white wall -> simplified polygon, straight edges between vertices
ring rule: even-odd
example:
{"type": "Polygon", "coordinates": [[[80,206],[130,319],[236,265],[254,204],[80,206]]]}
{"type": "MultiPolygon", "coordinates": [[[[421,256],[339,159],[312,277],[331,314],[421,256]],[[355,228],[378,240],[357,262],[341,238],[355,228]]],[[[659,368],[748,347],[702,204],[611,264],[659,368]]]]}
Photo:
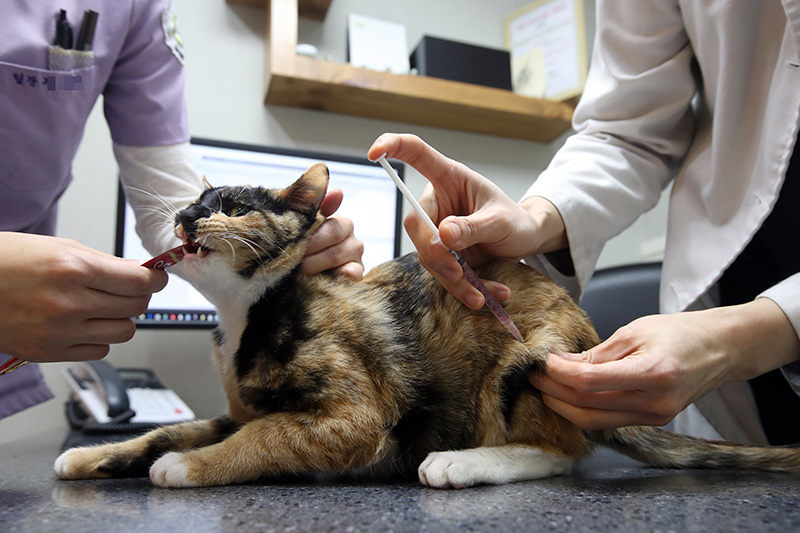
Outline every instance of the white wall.
{"type": "MultiPolygon", "coordinates": [[[[519,198],[547,164],[564,139],[545,144],[297,109],[263,105],[264,9],[228,4],[222,0],[175,0],[186,49],[188,81],[187,92],[192,136],[362,156],[375,138],[385,131],[415,132],[440,151],[494,180],[512,197],[519,198]]],[[[325,22],[300,21],[300,41],[318,45],[322,56],[344,61],[346,51],[346,17],[349,11],[406,24],[409,46],[413,48],[423,33],[502,49],[504,41],[504,16],[528,4],[531,0],[496,0],[492,2],[464,2],[460,0],[407,0],[400,2],[365,0],[334,0],[325,22]]],[[[117,171],[100,105],[92,113],[74,167],[75,181],[63,199],[58,233],[113,254],[117,171]]],[[[130,343],[113,347],[108,361],[120,365],[152,367],[203,418],[224,411],[224,401],[210,359],[210,335],[207,331],[161,332],[141,329],[130,343]]],[[[600,261],[600,267],[660,257],[665,211],[663,202],[653,212],[608,245],[600,261]]],[[[44,365],[45,375],[58,398],[3,421],[0,442],[50,425],[63,424],[63,404],[67,392],[57,364],[44,365]]],[[[407,184],[415,194],[420,195],[426,180],[407,167],[407,184]]],[[[589,35],[593,34],[594,0],[586,0],[589,35]]],[[[402,252],[412,251],[411,242],[405,237],[402,252]]]]}

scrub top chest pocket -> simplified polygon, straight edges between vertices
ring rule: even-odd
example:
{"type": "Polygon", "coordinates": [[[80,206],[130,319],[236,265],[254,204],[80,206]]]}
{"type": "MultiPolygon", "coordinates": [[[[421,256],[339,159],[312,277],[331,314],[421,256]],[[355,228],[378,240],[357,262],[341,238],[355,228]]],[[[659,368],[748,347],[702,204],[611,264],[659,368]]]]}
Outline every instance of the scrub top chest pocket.
{"type": "Polygon", "coordinates": [[[0,62],[0,108],[4,109],[4,125],[0,130],[0,144],[6,147],[0,178],[8,188],[26,190],[47,188],[65,176],[59,175],[71,162],[81,138],[86,120],[99,94],[96,84],[96,67],[92,66],[64,71],[56,71],[0,62]]]}
{"type": "Polygon", "coordinates": [[[0,62],[0,109],[4,110],[3,123],[0,127],[0,144],[3,148],[3,157],[0,163],[0,207],[5,211],[4,218],[15,221],[16,228],[25,228],[53,205],[69,183],[71,163],[79,145],[88,116],[100,92],[97,86],[95,65],[66,71],[55,71],[9,63],[0,62]]]}

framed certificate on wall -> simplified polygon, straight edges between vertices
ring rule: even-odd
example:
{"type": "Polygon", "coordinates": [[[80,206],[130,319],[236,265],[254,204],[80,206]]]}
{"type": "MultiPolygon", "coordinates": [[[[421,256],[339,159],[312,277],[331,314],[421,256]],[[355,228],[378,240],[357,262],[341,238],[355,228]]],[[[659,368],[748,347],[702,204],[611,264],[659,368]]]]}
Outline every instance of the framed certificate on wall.
{"type": "Polygon", "coordinates": [[[506,24],[506,44],[511,56],[512,74],[512,87],[515,92],[529,96],[560,101],[576,97],[582,93],[588,69],[585,22],[583,0],[538,0],[507,17],[506,24]]]}

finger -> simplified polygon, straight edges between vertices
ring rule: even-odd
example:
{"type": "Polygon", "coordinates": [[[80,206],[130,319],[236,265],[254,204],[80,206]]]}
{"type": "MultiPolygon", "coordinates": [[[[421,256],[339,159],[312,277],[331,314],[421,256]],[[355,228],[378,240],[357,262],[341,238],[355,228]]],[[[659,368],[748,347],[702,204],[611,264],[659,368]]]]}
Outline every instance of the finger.
{"type": "Polygon", "coordinates": [[[353,237],[333,246],[330,246],[316,253],[310,255],[306,255],[301,266],[301,273],[310,275],[332,270],[351,264],[353,264],[344,270],[354,272],[358,267],[355,265],[361,265],[362,276],[363,274],[363,265],[361,262],[361,257],[363,253],[363,242],[353,237]]]}
{"type": "Polygon", "coordinates": [[[384,133],[375,141],[368,151],[368,158],[373,161],[385,153],[387,158],[399,159],[409,164],[430,181],[434,182],[447,176],[453,166],[454,161],[444,156],[415,135],[407,134],[384,133]]]}
{"type": "Polygon", "coordinates": [[[560,415],[574,423],[579,427],[585,430],[603,430],[627,426],[642,425],[664,425],[665,423],[662,418],[650,414],[622,411],[612,411],[574,406],[555,397],[542,394],[543,401],[548,407],[560,415]]]}
{"type": "Polygon", "coordinates": [[[557,382],[584,393],[628,390],[626,391],[644,390],[653,385],[648,381],[649,375],[641,370],[638,356],[632,355],[620,360],[616,360],[603,363],[589,363],[581,361],[573,361],[559,355],[549,354],[547,362],[547,376],[557,382]]]}
{"type": "Polygon", "coordinates": [[[357,281],[362,281],[364,274],[364,267],[361,263],[351,262],[333,269],[330,272],[335,276],[348,278],[357,281]]]}
{"type": "Polygon", "coordinates": [[[115,344],[127,342],[132,338],[136,330],[134,322],[128,317],[121,319],[110,319],[100,318],[87,320],[81,323],[71,335],[67,339],[68,344],[77,346],[81,344],[96,345],[115,344]]]}
{"type": "Polygon", "coordinates": [[[117,344],[127,342],[132,338],[136,330],[135,325],[130,318],[116,320],[104,319],[94,319],[85,321],[72,328],[66,336],[51,341],[52,345],[46,356],[39,359],[41,361],[70,361],[93,360],[99,359],[108,354],[111,344],[117,344]]]}
{"type": "Polygon", "coordinates": [[[432,242],[433,236],[427,227],[415,213],[410,213],[404,221],[404,227],[414,243],[419,255],[421,263],[430,271],[451,282],[458,282],[463,276],[461,267],[457,261],[441,243],[432,242]]]}
{"type": "Polygon", "coordinates": [[[651,412],[649,398],[641,391],[609,391],[588,393],[559,383],[551,379],[546,375],[531,377],[531,383],[543,393],[576,407],[615,411],[625,411],[643,413],[651,412]]]}
{"type": "MultiPolygon", "coordinates": [[[[472,309],[480,309],[484,304],[484,296],[464,278],[461,266],[441,243],[432,244],[429,240],[426,244],[423,239],[423,243],[417,246],[420,263],[433,275],[437,282],[460,301],[472,309]]],[[[413,233],[427,231],[421,228],[417,230],[408,228],[417,222],[409,216],[406,220],[406,226],[410,236],[413,233]]],[[[430,232],[426,232],[429,237],[430,232]]]]}
{"type": "Polygon", "coordinates": [[[494,281],[481,279],[485,286],[489,291],[495,299],[502,302],[507,300],[511,297],[512,293],[510,288],[503,284],[494,281]]]}
{"type": "Polygon", "coordinates": [[[104,358],[110,351],[110,345],[106,344],[80,344],[71,346],[56,357],[41,361],[44,362],[62,362],[83,361],[98,360],[104,358]]]}
{"type": "Polygon", "coordinates": [[[354,228],[354,224],[351,219],[341,217],[331,216],[323,223],[315,234],[310,239],[306,251],[307,256],[312,255],[323,250],[340,244],[353,234],[354,228]]]}
{"type": "Polygon", "coordinates": [[[87,269],[89,273],[87,287],[99,291],[120,296],[136,297],[150,295],[163,289],[167,284],[169,277],[166,271],[141,267],[138,260],[127,260],[109,256],[103,260],[91,266],[87,269]]]}
{"type": "MultiPolygon", "coordinates": [[[[85,298],[80,302],[76,302],[72,310],[76,316],[86,320],[95,319],[109,319],[113,320],[124,319],[140,315],[147,310],[150,299],[150,295],[138,297],[126,297],[113,295],[99,291],[92,291],[87,293],[85,298]]],[[[65,310],[69,311],[69,307],[65,310]]]]}
{"type": "Polygon", "coordinates": [[[459,281],[454,283],[439,277],[438,274],[432,272],[432,274],[439,284],[452,295],[462,303],[468,307],[475,310],[482,308],[485,303],[485,299],[482,293],[474,287],[463,278],[459,281]]]}
{"type": "Polygon", "coordinates": [[[344,195],[342,190],[338,189],[335,189],[328,191],[320,206],[319,212],[325,217],[329,217],[337,211],[341,205],[344,195]]]}
{"type": "Polygon", "coordinates": [[[632,330],[627,326],[617,330],[606,340],[592,348],[579,354],[563,354],[562,357],[570,360],[596,364],[605,363],[622,360],[636,354],[641,348],[641,340],[636,336],[630,333],[632,330]]]}

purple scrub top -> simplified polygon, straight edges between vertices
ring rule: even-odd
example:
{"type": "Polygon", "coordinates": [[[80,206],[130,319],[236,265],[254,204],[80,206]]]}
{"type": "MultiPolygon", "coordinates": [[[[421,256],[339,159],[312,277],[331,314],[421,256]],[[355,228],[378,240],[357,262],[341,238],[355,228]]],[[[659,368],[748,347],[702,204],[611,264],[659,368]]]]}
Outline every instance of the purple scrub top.
{"type": "MultiPolygon", "coordinates": [[[[88,116],[99,95],[103,95],[104,112],[114,143],[129,146],[152,146],[179,143],[189,139],[187,114],[183,90],[184,76],[180,35],[174,32],[174,13],[168,0],[1,0],[0,5],[0,231],[15,231],[53,235],[55,230],[57,202],[71,180],[71,165],[81,139],[88,116]],[[92,46],[94,57],[88,66],[64,71],[49,70],[48,51],[56,36],[56,22],[61,9],[65,10],[76,41],[86,9],[99,13],[92,46]]],[[[30,364],[0,378],[0,418],[51,397],[36,365],[30,364]]],[[[0,365],[7,358],[0,353],[0,365]]]]}

